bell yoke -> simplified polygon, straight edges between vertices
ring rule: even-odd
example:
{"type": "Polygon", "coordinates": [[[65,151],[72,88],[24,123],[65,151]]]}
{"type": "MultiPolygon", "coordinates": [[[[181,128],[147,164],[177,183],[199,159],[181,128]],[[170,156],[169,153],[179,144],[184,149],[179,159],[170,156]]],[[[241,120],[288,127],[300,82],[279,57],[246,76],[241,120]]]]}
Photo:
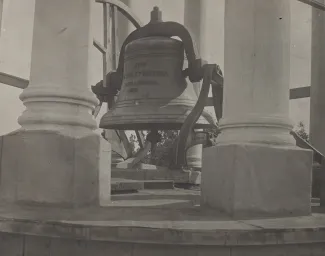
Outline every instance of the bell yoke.
{"type": "MultiPolygon", "coordinates": [[[[156,134],[158,130],[181,130],[174,148],[173,167],[178,168],[186,168],[186,152],[188,148],[196,144],[206,144],[210,136],[201,136],[203,133],[195,133],[194,129],[217,127],[217,122],[210,113],[204,109],[210,88],[212,84],[213,102],[217,119],[221,118],[222,110],[223,77],[219,66],[214,64],[208,64],[200,58],[196,49],[189,31],[181,24],[174,22],[163,22],[161,18],[161,11],[156,6],[151,13],[151,20],[148,24],[133,31],[124,42],[121,49],[117,70],[107,74],[107,84],[103,86],[103,80],[91,88],[101,102],[110,102],[117,95],[117,100],[113,107],[102,118],[100,122],[100,128],[122,130],[148,130],[156,134]],[[202,79],[203,82],[198,96],[194,86],[199,86],[202,79]],[[187,61],[187,66],[184,70],[185,56],[187,61]],[[186,81],[187,77],[190,83],[186,81]]],[[[159,140],[155,139],[152,143],[156,144],[159,140]]]]}

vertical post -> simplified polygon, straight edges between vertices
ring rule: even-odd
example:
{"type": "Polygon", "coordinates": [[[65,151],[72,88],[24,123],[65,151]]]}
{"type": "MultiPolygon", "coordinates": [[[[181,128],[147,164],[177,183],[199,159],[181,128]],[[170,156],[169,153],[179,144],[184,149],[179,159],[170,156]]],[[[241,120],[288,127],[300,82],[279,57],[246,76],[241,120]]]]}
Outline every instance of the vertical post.
{"type": "MultiPolygon", "coordinates": [[[[324,71],[325,65],[325,15],[324,11],[313,7],[312,12],[312,52],[311,75],[311,86],[310,109],[310,140],[312,145],[316,148],[323,154],[325,154],[325,142],[324,138],[325,126],[325,111],[324,113],[325,105],[324,101],[325,91],[325,75],[324,71]]],[[[321,205],[325,205],[325,163],[323,163],[322,170],[320,185],[321,201],[321,205]]],[[[321,0],[322,4],[325,2],[321,0]]]]}
{"type": "Polygon", "coordinates": [[[106,50],[106,51],[103,57],[103,86],[105,87],[107,86],[106,75],[108,71],[108,56],[109,52],[108,50],[109,34],[109,30],[108,26],[109,22],[109,5],[105,3],[103,5],[103,32],[104,36],[103,37],[104,47],[106,50]]]}
{"type": "MultiPolygon", "coordinates": [[[[118,18],[117,14],[118,14],[116,6],[104,4],[104,18],[105,22],[104,27],[104,46],[107,49],[105,59],[107,64],[109,59],[110,59],[110,67],[113,71],[117,69],[118,61],[118,18]],[[111,60],[110,58],[111,54],[111,60]]],[[[111,140],[115,140],[115,143],[112,144],[119,147],[118,148],[123,150],[125,154],[129,155],[133,152],[130,152],[130,148],[128,140],[125,131],[118,131],[106,130],[105,132],[107,138],[111,138],[111,140]]],[[[114,151],[112,153],[112,164],[115,165],[120,162],[124,160],[119,154],[114,151]]],[[[116,97],[112,102],[108,102],[107,110],[111,109],[115,103],[116,97]]],[[[109,71],[106,67],[105,78],[109,71]]]]}
{"type": "Polygon", "coordinates": [[[117,24],[117,10],[115,6],[111,5],[110,7],[111,17],[111,45],[112,63],[112,68],[114,71],[117,67],[117,62],[118,64],[117,58],[118,54],[118,50],[117,45],[118,47],[117,24]]]}
{"type": "Polygon", "coordinates": [[[312,152],[296,147],[294,138],[290,134],[292,126],[289,116],[290,49],[290,7],[291,1],[283,0],[226,0],[225,5],[225,29],[224,108],[223,117],[220,123],[221,133],[218,138],[217,146],[204,150],[202,177],[202,203],[226,212],[233,216],[243,216],[269,215],[278,216],[309,215],[311,211],[311,182],[312,152]]]}

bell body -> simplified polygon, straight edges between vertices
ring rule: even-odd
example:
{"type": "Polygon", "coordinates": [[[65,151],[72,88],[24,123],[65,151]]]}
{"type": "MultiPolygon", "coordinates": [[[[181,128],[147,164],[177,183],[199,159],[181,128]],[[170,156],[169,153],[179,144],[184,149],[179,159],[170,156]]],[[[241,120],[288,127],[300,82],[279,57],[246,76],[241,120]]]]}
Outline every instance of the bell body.
{"type": "MultiPolygon", "coordinates": [[[[127,45],[125,55],[123,81],[116,103],[113,108],[106,113],[101,120],[100,127],[105,129],[128,130],[149,130],[153,129],[162,130],[179,130],[184,122],[186,118],[193,109],[198,99],[197,93],[192,83],[187,83],[182,72],[184,63],[184,47],[181,41],[174,39],[162,37],[149,37],[133,41],[127,45]]],[[[201,128],[210,127],[216,124],[216,120],[208,113],[204,111],[196,124],[194,128],[201,128]]]]}

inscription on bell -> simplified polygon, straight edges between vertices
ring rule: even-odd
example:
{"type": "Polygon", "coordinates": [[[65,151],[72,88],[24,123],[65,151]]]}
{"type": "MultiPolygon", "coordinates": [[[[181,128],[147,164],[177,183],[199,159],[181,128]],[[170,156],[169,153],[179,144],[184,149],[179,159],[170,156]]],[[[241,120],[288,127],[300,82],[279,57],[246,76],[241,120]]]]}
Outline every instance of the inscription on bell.
{"type": "Polygon", "coordinates": [[[147,66],[148,66],[146,62],[137,62],[139,63],[135,63],[132,71],[128,72],[125,73],[123,78],[126,79],[145,78],[150,78],[155,77],[153,78],[162,77],[168,77],[168,72],[165,70],[160,70],[147,68],[147,66]]]}

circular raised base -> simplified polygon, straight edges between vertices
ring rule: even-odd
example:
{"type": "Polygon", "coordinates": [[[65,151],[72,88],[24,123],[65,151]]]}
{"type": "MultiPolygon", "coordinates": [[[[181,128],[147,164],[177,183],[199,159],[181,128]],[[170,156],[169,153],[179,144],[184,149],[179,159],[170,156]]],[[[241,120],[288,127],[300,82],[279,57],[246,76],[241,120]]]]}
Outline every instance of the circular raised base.
{"type": "Polygon", "coordinates": [[[144,191],[138,194],[113,196],[111,206],[103,208],[85,208],[73,209],[51,208],[42,206],[24,206],[0,205],[0,255],[12,256],[47,255],[55,256],[76,255],[82,256],[119,255],[141,256],[146,255],[184,255],[189,256],[228,255],[264,255],[325,255],[325,215],[320,212],[306,217],[299,217],[268,219],[234,220],[216,211],[204,209],[197,205],[199,198],[199,192],[179,190],[163,191],[144,191]]]}

